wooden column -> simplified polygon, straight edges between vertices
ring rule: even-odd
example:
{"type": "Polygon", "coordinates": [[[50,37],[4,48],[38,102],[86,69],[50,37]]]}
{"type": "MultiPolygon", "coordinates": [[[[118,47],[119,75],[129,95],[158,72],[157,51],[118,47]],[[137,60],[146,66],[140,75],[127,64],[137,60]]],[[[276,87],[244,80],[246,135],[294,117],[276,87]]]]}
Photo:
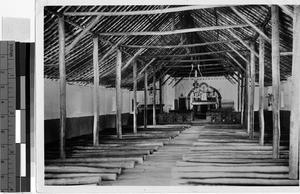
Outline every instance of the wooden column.
{"type": "Polygon", "coordinates": [[[239,78],[238,80],[237,93],[237,111],[240,111],[240,86],[241,88],[240,82],[241,82],[239,78]]]}
{"type": "Polygon", "coordinates": [[[93,97],[94,118],[93,127],[93,143],[95,147],[99,146],[99,74],[98,55],[98,37],[94,37],[93,40],[93,60],[94,78],[93,97]]]}
{"type": "Polygon", "coordinates": [[[133,132],[136,133],[137,133],[137,62],[138,61],[134,60],[133,65],[133,132]]]}
{"type": "MultiPolygon", "coordinates": [[[[250,76],[251,74],[250,81],[251,85],[250,86],[250,92],[249,97],[250,95],[249,102],[249,106],[250,110],[249,111],[250,115],[249,117],[250,121],[249,138],[252,139],[253,139],[254,135],[254,102],[255,84],[255,56],[253,52],[250,52],[250,76]]],[[[255,44],[256,43],[252,42],[251,41],[250,46],[254,51],[255,47],[255,44]]]]}
{"type": "Polygon", "coordinates": [[[162,95],[162,91],[163,93],[162,88],[163,77],[159,79],[159,96],[160,110],[160,114],[164,113],[163,112],[163,107],[162,104],[163,106],[162,98],[163,100],[162,95]]]}
{"type": "Polygon", "coordinates": [[[153,77],[153,125],[156,125],[156,74],[154,74],[153,77]]]}
{"type": "Polygon", "coordinates": [[[121,89],[121,72],[122,58],[122,54],[120,50],[118,48],[117,50],[117,54],[116,71],[116,122],[117,138],[120,139],[122,138],[122,123],[121,114],[122,106],[121,89]]]}
{"type": "Polygon", "coordinates": [[[60,88],[60,137],[59,141],[60,151],[60,156],[61,160],[66,158],[65,147],[65,141],[66,121],[66,77],[65,56],[65,30],[64,17],[60,17],[58,20],[59,43],[59,68],[60,88]]]}
{"type": "Polygon", "coordinates": [[[290,146],[289,151],[290,149],[289,158],[289,179],[299,179],[299,143],[300,137],[299,139],[300,132],[299,117],[300,119],[299,110],[299,87],[300,65],[299,67],[300,61],[300,6],[295,4],[294,9],[294,16],[293,39],[293,53],[292,76],[292,83],[291,104],[290,129],[290,146]]]}
{"type": "Polygon", "coordinates": [[[245,92],[243,93],[245,93],[244,98],[244,124],[247,131],[248,133],[249,127],[249,71],[250,73],[249,69],[249,65],[250,64],[246,63],[245,81],[245,89],[244,87],[245,92]]]}
{"type": "Polygon", "coordinates": [[[272,33],[272,83],[273,101],[272,105],[273,111],[273,158],[279,158],[280,152],[279,148],[280,140],[280,105],[279,107],[280,99],[280,64],[279,43],[279,7],[276,5],[272,5],[271,8],[272,17],[271,15],[272,33]]]}
{"type": "Polygon", "coordinates": [[[144,74],[144,129],[147,129],[147,81],[148,79],[147,76],[148,78],[147,73],[147,69],[145,69],[144,74]]]}
{"type": "Polygon", "coordinates": [[[264,89],[264,76],[265,72],[264,67],[265,55],[265,51],[264,46],[265,48],[265,42],[264,38],[260,36],[259,39],[259,145],[264,145],[264,134],[265,130],[264,113],[264,100],[265,96],[264,89]]]}
{"type": "Polygon", "coordinates": [[[244,78],[243,74],[240,75],[242,76],[241,83],[241,124],[244,125],[244,100],[245,102],[244,97],[244,85],[245,81],[244,83],[245,76],[244,78]]]}

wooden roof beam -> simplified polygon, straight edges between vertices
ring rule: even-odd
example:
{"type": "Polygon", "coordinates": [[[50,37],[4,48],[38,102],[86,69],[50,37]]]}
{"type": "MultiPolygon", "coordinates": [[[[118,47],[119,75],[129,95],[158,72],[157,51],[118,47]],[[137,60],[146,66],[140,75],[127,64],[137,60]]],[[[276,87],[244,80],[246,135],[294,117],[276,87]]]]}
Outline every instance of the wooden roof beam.
{"type": "Polygon", "coordinates": [[[229,53],[226,54],[241,68],[244,72],[245,74],[246,70],[242,65],[243,64],[241,64],[229,53]]]}
{"type": "Polygon", "coordinates": [[[141,54],[141,53],[146,49],[142,48],[138,50],[127,62],[122,68],[122,71],[128,67],[135,59],[135,58],[141,54]]]}
{"type": "Polygon", "coordinates": [[[215,61],[219,61],[222,59],[204,59],[200,60],[193,59],[189,60],[159,60],[162,62],[170,62],[168,63],[173,62],[183,63],[192,62],[208,62],[215,61]]]}
{"type": "Polygon", "coordinates": [[[228,30],[232,36],[238,40],[239,40],[239,42],[252,52],[256,57],[259,57],[258,53],[253,49],[243,40],[237,35],[235,33],[232,29],[228,29],[228,30]]]}
{"type": "Polygon", "coordinates": [[[261,30],[255,25],[250,21],[241,13],[234,7],[232,5],[230,8],[232,9],[235,14],[236,14],[248,24],[257,32],[266,40],[270,43],[271,43],[271,39],[261,30]]]}
{"type": "Polygon", "coordinates": [[[294,18],[294,13],[291,11],[289,9],[286,5],[278,5],[283,11],[285,13],[292,18],[294,18]]]}
{"type": "Polygon", "coordinates": [[[70,52],[73,47],[79,42],[82,37],[84,37],[84,36],[92,27],[96,25],[96,24],[99,20],[101,16],[97,16],[90,24],[81,31],[79,35],[77,35],[77,37],[73,40],[71,44],[69,44],[66,48],[66,55],[70,52]]]}
{"type": "Polygon", "coordinates": [[[224,44],[232,42],[235,42],[239,41],[235,39],[233,40],[229,40],[217,41],[211,42],[199,43],[193,44],[181,45],[183,44],[175,45],[119,45],[122,47],[135,48],[139,48],[156,49],[167,49],[182,48],[191,47],[204,46],[216,44],[224,44]]]}
{"type": "MultiPolygon", "coordinates": [[[[175,68],[173,67],[178,68],[185,68],[186,67],[190,68],[193,66],[189,65],[167,65],[164,67],[171,67],[175,68]]],[[[201,67],[208,67],[217,66],[221,66],[223,65],[219,63],[217,64],[208,64],[198,65],[201,67]]]]}
{"type": "Polygon", "coordinates": [[[155,58],[152,59],[152,60],[145,65],[143,69],[139,72],[137,76],[141,75],[147,68],[147,67],[155,61],[155,58]]]}
{"type": "MultiPolygon", "coordinates": [[[[234,50],[235,53],[239,56],[248,64],[249,62],[244,56],[239,53],[241,52],[239,52],[234,48],[232,44],[228,44],[228,48],[229,47],[233,50],[234,50]]],[[[228,52],[227,54],[229,54],[228,52]]]]}
{"type": "Polygon", "coordinates": [[[234,25],[218,26],[214,26],[195,28],[182,29],[170,31],[151,31],[133,32],[105,32],[97,33],[101,36],[155,36],[172,35],[179,34],[196,32],[207,31],[221,30],[233,28],[238,28],[249,27],[249,25],[247,24],[237,24],[239,25],[234,25]]]}
{"type": "Polygon", "coordinates": [[[147,15],[160,14],[178,12],[187,11],[192,10],[203,9],[219,7],[223,7],[227,5],[196,5],[194,6],[184,6],[172,8],[163,9],[153,10],[134,11],[118,12],[65,12],[64,15],[69,16],[96,16],[94,15],[101,16],[122,16],[141,15],[147,15]]]}

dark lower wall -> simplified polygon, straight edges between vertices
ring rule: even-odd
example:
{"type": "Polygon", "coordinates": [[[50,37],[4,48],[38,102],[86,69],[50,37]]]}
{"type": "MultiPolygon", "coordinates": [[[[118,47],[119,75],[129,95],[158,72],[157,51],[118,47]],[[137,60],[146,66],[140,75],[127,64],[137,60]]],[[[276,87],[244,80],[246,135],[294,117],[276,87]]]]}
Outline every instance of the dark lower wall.
{"type": "MultiPolygon", "coordinates": [[[[287,133],[289,133],[290,127],[290,111],[281,110],[280,113],[280,123],[281,131],[287,133]]],[[[265,132],[270,133],[272,133],[273,122],[272,117],[272,111],[264,111],[265,127],[265,132]]],[[[254,118],[255,127],[255,131],[259,131],[259,120],[258,113],[259,112],[255,111],[254,118]]]]}
{"type": "MultiPolygon", "coordinates": [[[[67,128],[66,133],[66,139],[83,135],[91,134],[93,130],[93,116],[85,116],[87,117],[67,118],[66,121],[67,128]]],[[[44,123],[44,137],[45,143],[49,143],[58,140],[59,134],[59,125],[60,119],[53,119],[49,120],[45,120],[44,123]]],[[[115,128],[115,115],[99,115],[100,130],[115,128]]],[[[123,113],[122,116],[122,125],[125,126],[129,125],[133,122],[132,121],[130,113],[123,113]]]]}

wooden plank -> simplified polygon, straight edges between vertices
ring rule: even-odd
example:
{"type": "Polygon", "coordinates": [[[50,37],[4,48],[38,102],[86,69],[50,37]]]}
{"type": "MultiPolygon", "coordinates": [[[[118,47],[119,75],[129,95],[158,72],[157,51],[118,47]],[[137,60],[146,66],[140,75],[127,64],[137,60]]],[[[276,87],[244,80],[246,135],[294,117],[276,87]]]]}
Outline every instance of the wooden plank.
{"type": "Polygon", "coordinates": [[[144,129],[147,129],[147,88],[148,86],[147,81],[148,79],[147,76],[148,78],[147,73],[148,75],[147,71],[147,67],[144,72],[144,129]]]}
{"type": "Polygon", "coordinates": [[[272,86],[273,100],[272,104],[273,126],[273,157],[275,158],[279,158],[279,153],[280,133],[280,101],[280,60],[279,49],[280,45],[279,40],[279,27],[280,23],[279,16],[279,7],[275,5],[272,5],[271,8],[272,13],[271,17],[272,31],[272,86]]]}
{"type": "Polygon", "coordinates": [[[122,16],[141,15],[146,15],[159,14],[170,13],[187,11],[192,10],[203,9],[219,7],[223,7],[227,5],[196,5],[194,6],[183,6],[172,8],[161,9],[151,10],[129,11],[115,12],[65,12],[64,15],[73,16],[96,16],[94,15],[103,16],[122,16]]]}
{"type": "Polygon", "coordinates": [[[134,48],[140,48],[157,49],[168,49],[181,48],[185,48],[196,47],[212,45],[217,44],[225,44],[233,42],[237,42],[239,41],[235,39],[233,40],[227,40],[217,41],[201,43],[190,44],[182,45],[184,44],[172,45],[119,45],[123,47],[134,48]]]}
{"type": "Polygon", "coordinates": [[[292,107],[291,105],[290,128],[290,148],[289,175],[290,179],[299,179],[299,136],[300,132],[299,117],[300,119],[299,110],[299,79],[300,71],[299,67],[300,59],[299,53],[300,53],[300,16],[300,6],[295,4],[294,9],[294,16],[293,39],[293,53],[292,76],[292,84],[291,101],[292,107]]]}
{"type": "MultiPolygon", "coordinates": [[[[249,110],[250,116],[250,122],[249,137],[251,140],[254,136],[254,102],[255,84],[255,60],[256,60],[255,56],[253,52],[251,52],[250,55],[250,76],[251,74],[250,81],[251,85],[250,86],[250,97],[249,104],[250,112],[249,110]]],[[[253,42],[251,42],[250,45],[252,49],[255,49],[255,43],[253,42]]]]}
{"type": "Polygon", "coordinates": [[[119,162],[134,161],[138,163],[143,163],[143,158],[141,157],[127,157],[129,158],[122,157],[116,158],[118,157],[112,158],[108,158],[109,157],[105,158],[68,158],[64,160],[60,159],[47,160],[47,161],[56,162],[119,162]]]}
{"type": "Polygon", "coordinates": [[[46,163],[44,164],[49,165],[54,164],[58,166],[77,166],[92,167],[99,168],[97,167],[108,168],[123,168],[127,169],[130,168],[134,168],[135,166],[135,161],[126,161],[116,162],[118,161],[110,162],[80,162],[82,161],[76,162],[64,162],[56,161],[46,160],[46,163]]]}
{"type": "Polygon", "coordinates": [[[171,35],[188,33],[199,32],[208,31],[221,30],[233,28],[240,28],[247,27],[250,25],[246,24],[237,24],[239,25],[234,25],[218,26],[214,26],[195,28],[182,29],[171,31],[150,31],[132,32],[104,32],[98,33],[100,37],[101,36],[158,36],[171,35]]]}
{"type": "Polygon", "coordinates": [[[207,173],[203,172],[199,173],[195,172],[187,172],[189,173],[183,172],[175,172],[177,173],[173,173],[172,176],[173,178],[190,179],[188,178],[199,179],[218,178],[242,178],[261,179],[287,179],[287,174],[279,174],[263,173],[259,173],[245,172],[241,173],[237,172],[211,172],[207,173]]]}
{"type": "Polygon", "coordinates": [[[265,35],[266,34],[262,31],[250,21],[241,13],[234,7],[231,6],[230,8],[231,8],[234,13],[235,13],[248,24],[257,32],[266,40],[270,43],[271,43],[271,39],[265,35]]]}
{"type": "Polygon", "coordinates": [[[89,167],[71,166],[45,166],[45,173],[112,173],[121,174],[121,168],[93,168],[89,167]]]}
{"type": "Polygon", "coordinates": [[[172,172],[263,172],[261,173],[266,172],[271,173],[269,172],[276,173],[287,173],[288,171],[288,167],[286,166],[235,166],[231,167],[227,166],[226,167],[208,166],[195,166],[189,167],[191,166],[187,167],[174,167],[172,168],[172,172]]]}
{"type": "Polygon", "coordinates": [[[227,163],[232,164],[253,163],[274,163],[272,162],[279,163],[287,163],[288,161],[288,159],[279,159],[265,158],[264,159],[260,158],[199,158],[187,157],[183,157],[183,161],[190,162],[214,163],[218,163],[227,164],[227,163]]]}
{"type": "Polygon", "coordinates": [[[240,185],[241,186],[297,186],[299,185],[299,181],[294,180],[278,179],[261,179],[243,178],[245,179],[239,178],[234,179],[230,178],[218,178],[214,179],[184,179],[174,180],[172,181],[172,185],[224,185],[228,186],[232,185],[236,186],[240,185]]]}
{"type": "Polygon", "coordinates": [[[64,19],[63,17],[59,17],[58,22],[59,42],[59,69],[60,89],[60,135],[59,139],[60,153],[60,157],[61,159],[65,159],[65,141],[66,121],[66,76],[65,55],[65,28],[64,19]]]}
{"type": "Polygon", "coordinates": [[[82,185],[99,184],[101,181],[101,176],[97,176],[99,177],[80,177],[68,178],[50,179],[46,179],[45,181],[45,185],[58,185],[56,186],[63,185],[82,185]]]}
{"type": "Polygon", "coordinates": [[[93,63],[94,77],[93,96],[93,109],[94,113],[93,128],[93,143],[96,148],[99,144],[99,73],[98,54],[98,37],[94,37],[93,40],[93,63]]]}
{"type": "Polygon", "coordinates": [[[133,63],[133,133],[137,134],[137,62],[136,59],[133,63]]]}
{"type": "Polygon", "coordinates": [[[152,116],[153,120],[152,122],[155,127],[156,123],[156,74],[154,74],[153,77],[153,112],[152,116]]]}
{"type": "Polygon", "coordinates": [[[264,144],[265,129],[264,112],[264,101],[265,97],[264,88],[264,80],[265,72],[264,68],[265,64],[265,42],[264,40],[260,35],[259,40],[259,133],[259,143],[262,147],[264,144]]]}
{"type": "Polygon", "coordinates": [[[121,88],[121,75],[122,57],[122,53],[118,48],[117,50],[117,54],[116,71],[116,108],[116,122],[117,136],[120,140],[122,137],[122,111],[122,105],[121,88]]]}
{"type": "Polygon", "coordinates": [[[100,178],[104,181],[115,181],[117,180],[117,176],[116,174],[102,173],[98,173],[94,174],[90,173],[70,173],[54,174],[46,173],[45,176],[45,180],[53,179],[57,180],[58,179],[67,179],[72,178],[70,179],[82,177],[82,178],[99,177],[97,178],[102,177],[100,178]]]}
{"type": "Polygon", "coordinates": [[[94,17],[96,18],[82,30],[79,35],[77,35],[75,39],[66,47],[66,54],[68,54],[71,50],[80,40],[92,27],[96,25],[100,18],[100,16],[96,16],[98,17],[94,17]]]}
{"type": "MultiPolygon", "coordinates": [[[[213,163],[215,162],[209,163],[193,162],[177,161],[176,164],[177,167],[184,167],[201,166],[210,166],[215,167],[213,166],[220,167],[230,167],[241,166],[239,167],[248,166],[287,166],[287,163],[271,162],[262,162],[250,163],[252,162],[246,163],[213,163]]],[[[279,174],[274,174],[277,175],[279,174]]]]}

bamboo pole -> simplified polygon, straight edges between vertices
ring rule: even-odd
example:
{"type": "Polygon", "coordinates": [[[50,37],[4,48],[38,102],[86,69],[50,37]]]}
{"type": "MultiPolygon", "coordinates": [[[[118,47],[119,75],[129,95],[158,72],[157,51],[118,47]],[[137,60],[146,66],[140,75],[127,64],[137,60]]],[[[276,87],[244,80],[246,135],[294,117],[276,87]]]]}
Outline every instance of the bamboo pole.
{"type": "Polygon", "coordinates": [[[132,11],[114,12],[65,12],[64,15],[73,16],[96,16],[94,15],[103,16],[123,16],[142,15],[148,15],[159,14],[170,13],[187,11],[192,10],[203,9],[219,7],[224,7],[224,5],[196,5],[192,6],[183,6],[172,8],[163,9],[151,10],[132,11]]]}
{"type": "Polygon", "coordinates": [[[155,61],[155,58],[154,58],[144,66],[144,68],[137,74],[140,75],[147,69],[147,67],[155,61]]]}
{"type": "Polygon", "coordinates": [[[279,6],[283,11],[284,12],[289,16],[292,18],[294,18],[294,16],[293,12],[288,9],[289,8],[284,5],[279,5],[279,6]]]}
{"type": "Polygon", "coordinates": [[[133,99],[133,132],[136,133],[137,133],[137,62],[138,61],[134,60],[133,65],[133,96],[134,94],[133,99]]]}
{"type": "Polygon", "coordinates": [[[173,63],[171,62],[175,63],[179,62],[180,63],[184,63],[199,62],[210,62],[214,61],[218,62],[216,61],[221,61],[221,59],[204,59],[198,60],[198,59],[182,60],[177,60],[171,59],[173,60],[159,60],[160,62],[164,62],[173,63]]]}
{"type": "MultiPolygon", "coordinates": [[[[250,81],[251,84],[250,89],[251,87],[250,94],[250,112],[249,110],[250,116],[250,125],[249,134],[249,138],[252,139],[254,138],[254,102],[255,84],[255,60],[256,58],[253,52],[251,52],[250,55],[250,76],[251,74],[250,81]]],[[[250,45],[253,50],[255,49],[255,43],[253,42],[251,42],[250,45]]]]}
{"type": "Polygon", "coordinates": [[[244,111],[245,115],[244,113],[244,124],[246,128],[246,129],[248,133],[248,120],[249,122],[248,115],[249,115],[248,113],[249,107],[248,109],[249,100],[248,95],[249,97],[249,76],[250,78],[249,73],[249,64],[246,63],[246,67],[245,80],[245,93],[244,102],[245,100],[244,107],[245,105],[244,111]]]}
{"type": "Polygon", "coordinates": [[[272,14],[271,18],[272,30],[272,79],[273,101],[272,105],[273,111],[273,158],[279,158],[280,152],[279,148],[280,140],[280,109],[279,105],[280,101],[280,69],[279,71],[280,64],[279,43],[279,7],[276,5],[272,5],[271,8],[272,14]]]}
{"type": "Polygon", "coordinates": [[[66,158],[65,147],[65,141],[66,121],[66,76],[65,55],[65,28],[64,17],[59,17],[58,22],[59,42],[59,67],[60,87],[60,137],[59,141],[60,151],[60,159],[64,159],[66,158]]]}
{"type": "Polygon", "coordinates": [[[237,111],[240,111],[240,91],[241,83],[240,85],[241,81],[242,80],[238,79],[237,94],[237,111]]]}
{"type": "Polygon", "coordinates": [[[145,49],[141,48],[143,49],[139,49],[127,62],[122,68],[122,70],[126,69],[131,63],[134,59],[135,61],[135,58],[141,54],[145,49]]]}
{"type": "Polygon", "coordinates": [[[94,77],[93,98],[94,117],[93,128],[93,141],[94,147],[100,146],[99,145],[99,73],[98,54],[98,39],[99,38],[95,37],[93,39],[93,59],[94,77]]]}
{"type": "Polygon", "coordinates": [[[300,32],[300,6],[296,5],[294,8],[294,13],[293,42],[293,54],[292,77],[292,86],[291,101],[292,107],[291,105],[290,128],[290,146],[289,151],[290,149],[289,158],[289,179],[299,179],[299,143],[300,138],[299,137],[300,133],[299,116],[300,118],[299,111],[299,78],[300,70],[299,66],[300,60],[300,32]]]}
{"type": "Polygon", "coordinates": [[[156,125],[156,74],[154,74],[153,77],[153,125],[156,125]]]}
{"type": "Polygon", "coordinates": [[[242,73],[241,76],[242,74],[241,83],[241,124],[244,125],[244,100],[245,102],[244,97],[244,85],[245,81],[244,83],[244,77],[242,73]]]}
{"type": "Polygon", "coordinates": [[[121,75],[122,57],[122,53],[118,48],[116,54],[117,54],[116,71],[116,108],[116,123],[117,137],[118,139],[122,139],[122,123],[121,114],[122,106],[121,89],[121,75]]]}
{"type": "MultiPolygon", "coordinates": [[[[234,48],[233,44],[230,43],[226,45],[231,49],[241,58],[248,64],[249,62],[249,60],[248,60],[239,52],[234,48]]],[[[229,53],[228,53],[226,54],[231,54],[229,53]]]]}
{"type": "Polygon", "coordinates": [[[264,76],[265,72],[264,68],[265,62],[264,64],[265,58],[265,41],[260,35],[259,40],[259,145],[263,146],[264,144],[264,135],[265,129],[264,112],[264,76]]]}
{"type": "Polygon", "coordinates": [[[147,76],[148,78],[147,73],[147,69],[145,69],[144,74],[144,129],[147,129],[147,81],[148,79],[147,76]]]}
{"type": "Polygon", "coordinates": [[[188,33],[199,32],[208,31],[221,30],[233,28],[240,28],[247,27],[250,25],[246,24],[239,24],[237,25],[216,26],[213,26],[196,28],[192,28],[182,29],[171,31],[150,31],[132,32],[107,32],[97,33],[101,36],[156,36],[171,35],[188,33]]]}

